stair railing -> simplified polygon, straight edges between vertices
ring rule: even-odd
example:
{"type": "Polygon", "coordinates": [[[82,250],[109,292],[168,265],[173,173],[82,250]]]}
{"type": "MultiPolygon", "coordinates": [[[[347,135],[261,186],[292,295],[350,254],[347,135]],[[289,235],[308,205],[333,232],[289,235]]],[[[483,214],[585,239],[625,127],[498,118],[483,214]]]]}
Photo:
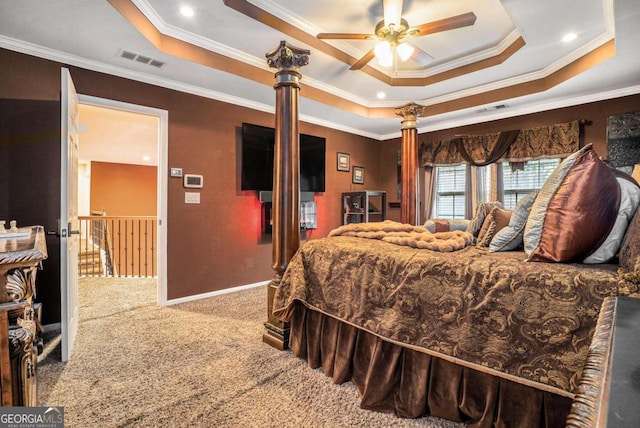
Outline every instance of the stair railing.
{"type": "Polygon", "coordinates": [[[107,216],[100,212],[92,212],[91,216],[80,216],[82,242],[80,251],[79,274],[83,276],[143,277],[157,277],[156,266],[156,230],[157,218],[153,216],[107,216]]]}

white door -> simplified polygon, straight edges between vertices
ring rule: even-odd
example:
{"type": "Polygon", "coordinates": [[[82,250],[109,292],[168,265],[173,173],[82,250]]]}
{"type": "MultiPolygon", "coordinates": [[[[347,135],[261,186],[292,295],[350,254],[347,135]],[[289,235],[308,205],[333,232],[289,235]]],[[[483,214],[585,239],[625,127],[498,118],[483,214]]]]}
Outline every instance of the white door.
{"type": "Polygon", "coordinates": [[[78,270],[79,228],[77,211],[78,201],[78,128],[79,124],[78,105],[78,98],[68,69],[62,67],[61,84],[61,209],[60,232],[61,304],[62,362],[69,360],[78,328],[78,270]]]}

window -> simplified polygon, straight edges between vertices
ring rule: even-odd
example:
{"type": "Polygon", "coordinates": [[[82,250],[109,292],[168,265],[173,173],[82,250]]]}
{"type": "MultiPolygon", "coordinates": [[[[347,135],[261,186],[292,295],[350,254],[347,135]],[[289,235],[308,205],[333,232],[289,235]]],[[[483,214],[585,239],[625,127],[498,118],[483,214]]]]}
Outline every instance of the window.
{"type": "Polygon", "coordinates": [[[520,170],[512,171],[508,161],[500,164],[502,169],[504,196],[503,200],[505,208],[509,209],[513,209],[520,198],[532,192],[541,188],[550,174],[554,171],[559,164],[560,159],[540,159],[524,162],[524,170],[520,170]]]}
{"type": "Polygon", "coordinates": [[[435,167],[435,193],[433,213],[433,218],[461,219],[465,219],[465,193],[466,165],[461,165],[453,166],[435,167]]]}

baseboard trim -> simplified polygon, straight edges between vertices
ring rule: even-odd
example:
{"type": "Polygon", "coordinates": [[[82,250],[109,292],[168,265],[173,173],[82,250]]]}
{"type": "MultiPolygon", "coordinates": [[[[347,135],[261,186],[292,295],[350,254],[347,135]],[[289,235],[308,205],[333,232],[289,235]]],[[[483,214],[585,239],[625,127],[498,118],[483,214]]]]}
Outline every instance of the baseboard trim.
{"type": "Polygon", "coordinates": [[[221,295],[236,292],[268,285],[270,280],[259,282],[251,284],[228,288],[229,289],[218,290],[211,292],[204,293],[175,299],[167,300],[163,306],[168,306],[202,299],[221,295]]]}

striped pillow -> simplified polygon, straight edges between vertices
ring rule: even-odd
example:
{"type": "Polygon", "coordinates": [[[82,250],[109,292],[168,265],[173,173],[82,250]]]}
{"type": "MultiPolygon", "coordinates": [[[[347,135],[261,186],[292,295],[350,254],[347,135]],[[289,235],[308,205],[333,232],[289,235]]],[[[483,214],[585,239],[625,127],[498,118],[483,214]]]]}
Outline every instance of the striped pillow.
{"type": "Polygon", "coordinates": [[[611,168],[598,158],[590,143],[580,150],[566,158],[548,178],[539,193],[533,204],[524,231],[524,249],[528,256],[527,261],[560,262],[581,260],[595,250],[603,243],[610,232],[616,219],[620,203],[620,187],[611,168]]]}
{"type": "Polygon", "coordinates": [[[523,237],[525,225],[529,216],[530,210],[538,193],[537,191],[528,194],[521,198],[515,206],[509,222],[508,226],[497,232],[491,241],[489,247],[489,251],[493,252],[508,251],[514,250],[523,245],[523,237]]]}

